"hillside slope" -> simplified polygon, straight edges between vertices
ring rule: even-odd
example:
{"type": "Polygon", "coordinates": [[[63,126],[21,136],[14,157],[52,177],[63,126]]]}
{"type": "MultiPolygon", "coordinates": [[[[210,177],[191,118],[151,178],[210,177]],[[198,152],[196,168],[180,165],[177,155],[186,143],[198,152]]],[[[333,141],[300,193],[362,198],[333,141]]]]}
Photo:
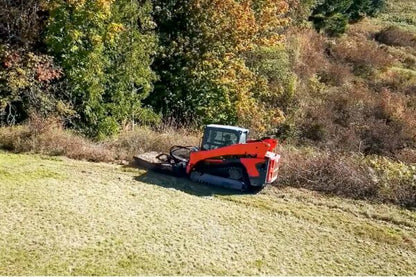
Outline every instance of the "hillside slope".
{"type": "Polygon", "coordinates": [[[397,0],[395,1],[386,1],[386,8],[381,14],[378,19],[379,19],[381,24],[394,24],[398,26],[404,27],[416,33],[416,6],[413,0],[397,0]]]}
{"type": "Polygon", "coordinates": [[[258,195],[232,195],[229,191],[219,190],[192,183],[184,179],[178,179],[114,165],[89,163],[60,158],[11,154],[0,152],[0,256],[0,275],[95,274],[116,275],[139,274],[329,274],[416,275],[416,212],[392,206],[328,197],[304,190],[268,188],[258,195]]]}

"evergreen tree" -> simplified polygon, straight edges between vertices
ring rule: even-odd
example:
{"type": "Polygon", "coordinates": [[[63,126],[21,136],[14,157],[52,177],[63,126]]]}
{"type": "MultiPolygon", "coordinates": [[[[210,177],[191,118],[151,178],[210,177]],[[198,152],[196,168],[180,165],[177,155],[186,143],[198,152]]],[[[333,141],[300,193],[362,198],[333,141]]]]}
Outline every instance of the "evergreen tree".
{"type": "Polygon", "coordinates": [[[358,21],[367,16],[374,16],[382,9],[385,3],[384,0],[319,0],[313,10],[310,18],[318,31],[323,31],[332,36],[340,35],[346,31],[348,23],[353,23],[358,21]]]}

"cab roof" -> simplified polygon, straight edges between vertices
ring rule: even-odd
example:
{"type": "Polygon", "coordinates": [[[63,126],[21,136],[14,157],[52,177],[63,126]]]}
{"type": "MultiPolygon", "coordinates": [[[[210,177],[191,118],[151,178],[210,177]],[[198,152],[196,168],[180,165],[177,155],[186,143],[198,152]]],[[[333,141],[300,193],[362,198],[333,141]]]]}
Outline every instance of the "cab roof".
{"type": "Polygon", "coordinates": [[[235,126],[224,125],[210,124],[211,125],[207,125],[206,128],[212,128],[219,129],[230,130],[244,133],[244,132],[248,133],[250,131],[247,129],[235,126]]]}

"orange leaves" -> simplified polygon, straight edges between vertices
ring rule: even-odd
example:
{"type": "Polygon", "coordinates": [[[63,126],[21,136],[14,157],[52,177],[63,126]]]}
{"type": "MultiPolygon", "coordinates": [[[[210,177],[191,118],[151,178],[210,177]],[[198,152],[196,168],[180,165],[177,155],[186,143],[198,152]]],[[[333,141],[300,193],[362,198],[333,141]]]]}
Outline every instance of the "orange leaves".
{"type": "Polygon", "coordinates": [[[9,68],[20,62],[22,58],[18,52],[12,52],[4,57],[3,62],[4,67],[9,68]]]}
{"type": "Polygon", "coordinates": [[[263,1],[258,10],[252,0],[237,1],[233,0],[195,0],[194,7],[197,16],[204,20],[203,26],[203,30],[206,31],[211,39],[229,45],[237,52],[242,52],[250,50],[258,46],[268,46],[282,41],[283,37],[279,34],[279,30],[289,22],[286,16],[288,9],[288,4],[284,1],[269,0],[263,1]]]}
{"type": "Polygon", "coordinates": [[[284,42],[282,31],[288,22],[287,18],[288,6],[285,0],[171,0],[167,1],[159,0],[156,13],[162,35],[163,51],[156,64],[161,76],[157,92],[163,97],[156,96],[155,99],[161,98],[164,104],[156,106],[169,115],[179,116],[186,121],[188,114],[197,115],[196,121],[206,123],[211,122],[227,124],[239,124],[263,132],[277,121],[281,120],[281,114],[269,110],[272,104],[259,97],[261,91],[267,88],[267,81],[257,69],[257,65],[249,58],[262,47],[273,46],[284,42]],[[180,26],[179,30],[175,29],[174,24],[180,26]],[[264,78],[263,87],[259,84],[264,78]]]}
{"type": "Polygon", "coordinates": [[[266,0],[262,1],[244,0],[240,1],[232,0],[194,0],[193,13],[202,31],[203,40],[205,44],[210,46],[209,54],[204,55],[204,64],[209,66],[204,68],[204,71],[210,70],[213,81],[227,93],[227,99],[230,99],[239,124],[250,127],[259,132],[264,132],[269,127],[282,119],[281,113],[278,109],[276,114],[268,109],[268,104],[256,98],[254,94],[257,78],[256,73],[246,66],[245,54],[259,47],[275,45],[284,41],[284,37],[280,33],[281,29],[289,23],[286,17],[288,6],[285,1],[275,0],[266,0]]]}
{"type": "Polygon", "coordinates": [[[13,78],[11,76],[19,77],[22,80],[27,80],[22,83],[26,84],[35,81],[44,82],[48,83],[53,80],[58,79],[62,76],[63,73],[61,68],[57,68],[53,63],[53,59],[49,56],[43,55],[37,55],[31,52],[27,53],[20,50],[13,50],[9,51],[5,51],[4,56],[2,61],[5,68],[7,67],[9,76],[8,81],[11,82],[13,78]]]}
{"type": "Polygon", "coordinates": [[[45,62],[37,65],[36,70],[36,79],[41,82],[45,82],[48,83],[53,80],[59,79],[63,74],[63,73],[62,69],[58,68],[58,69],[53,67],[53,65],[49,62],[45,62]]]}

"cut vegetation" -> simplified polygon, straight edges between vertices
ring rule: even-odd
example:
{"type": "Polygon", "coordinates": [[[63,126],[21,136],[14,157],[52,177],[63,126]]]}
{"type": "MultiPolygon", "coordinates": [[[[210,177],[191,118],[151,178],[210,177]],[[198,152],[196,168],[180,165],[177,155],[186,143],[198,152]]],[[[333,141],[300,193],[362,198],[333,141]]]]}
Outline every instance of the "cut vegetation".
{"type": "Polygon", "coordinates": [[[70,275],[187,274],[233,275],[238,274],[269,274],[416,275],[416,212],[391,205],[373,204],[363,201],[324,196],[314,192],[289,188],[282,189],[269,187],[257,195],[234,195],[230,192],[192,183],[184,179],[178,179],[116,165],[96,164],[57,157],[52,158],[35,155],[19,155],[0,152],[0,275],[70,275]]]}

